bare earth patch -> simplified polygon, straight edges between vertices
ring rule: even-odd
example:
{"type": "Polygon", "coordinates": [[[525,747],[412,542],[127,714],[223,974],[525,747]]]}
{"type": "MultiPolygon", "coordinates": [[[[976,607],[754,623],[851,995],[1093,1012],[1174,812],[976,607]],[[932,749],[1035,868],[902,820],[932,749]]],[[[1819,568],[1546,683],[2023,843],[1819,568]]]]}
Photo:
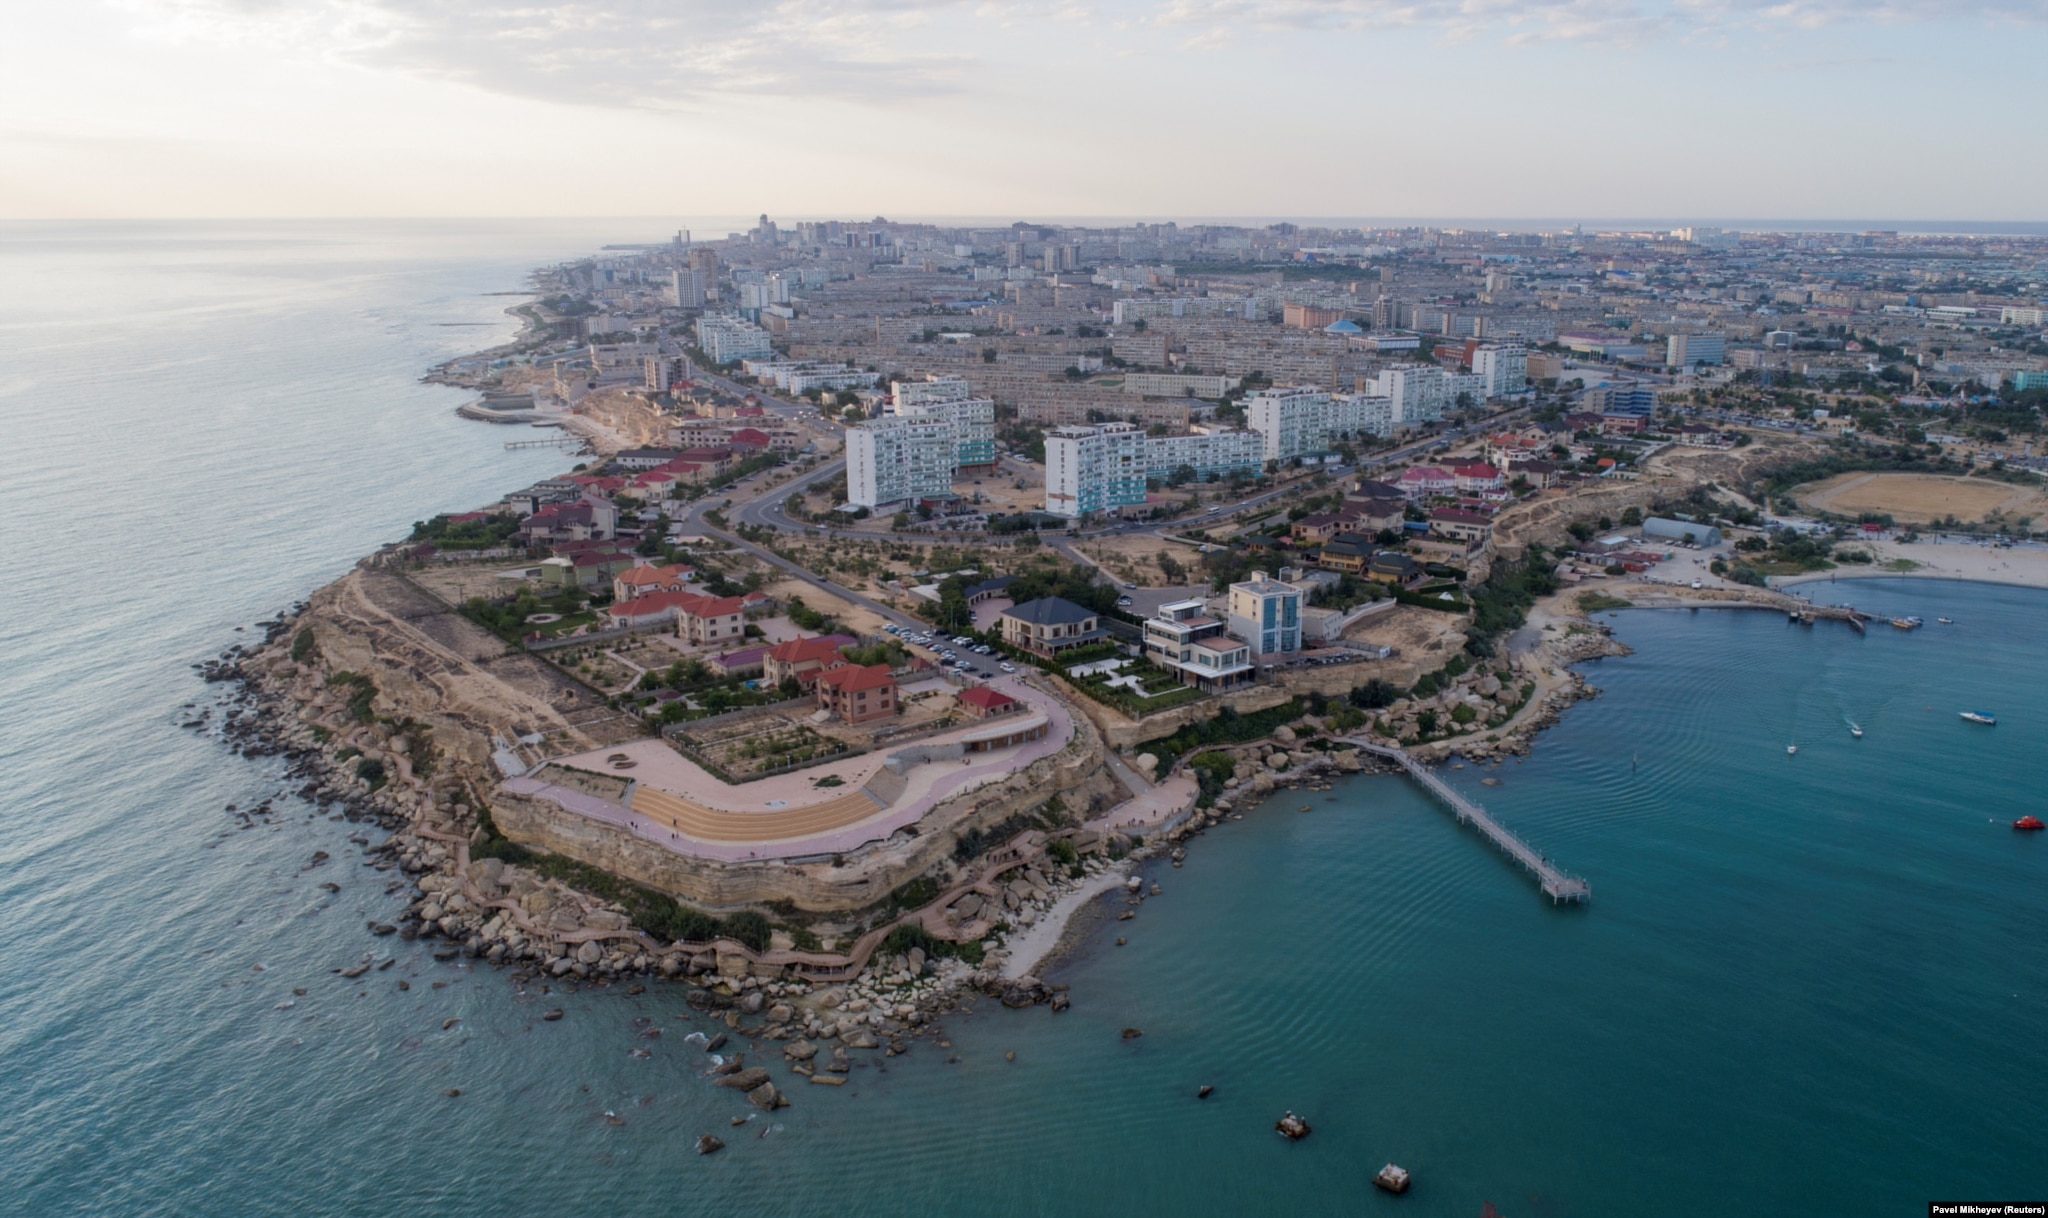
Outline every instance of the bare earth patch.
{"type": "Polygon", "coordinates": [[[1997,511],[2009,515],[2048,515],[2048,497],[2036,489],[1969,477],[1906,473],[1850,473],[1794,488],[1792,494],[1804,508],[1852,516],[1867,512],[1886,514],[1901,522],[1928,523],[1953,515],[1958,521],[1978,521],[1997,511]]]}

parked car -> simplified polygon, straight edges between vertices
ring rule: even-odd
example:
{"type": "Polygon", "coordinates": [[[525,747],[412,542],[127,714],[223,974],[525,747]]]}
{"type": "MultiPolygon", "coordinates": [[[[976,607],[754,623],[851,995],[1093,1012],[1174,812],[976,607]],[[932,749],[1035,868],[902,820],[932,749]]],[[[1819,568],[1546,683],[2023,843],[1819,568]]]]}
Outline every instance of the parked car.
{"type": "Polygon", "coordinates": [[[1133,598],[1127,596],[1118,598],[1116,603],[1118,607],[1128,608],[1134,604],[1133,598]]]}
{"type": "Polygon", "coordinates": [[[1006,661],[998,663],[999,668],[1006,673],[1012,673],[1016,671],[1015,666],[1006,661]]]}
{"type": "Polygon", "coordinates": [[[985,656],[992,654],[992,648],[985,644],[981,644],[971,648],[974,652],[985,656]]]}

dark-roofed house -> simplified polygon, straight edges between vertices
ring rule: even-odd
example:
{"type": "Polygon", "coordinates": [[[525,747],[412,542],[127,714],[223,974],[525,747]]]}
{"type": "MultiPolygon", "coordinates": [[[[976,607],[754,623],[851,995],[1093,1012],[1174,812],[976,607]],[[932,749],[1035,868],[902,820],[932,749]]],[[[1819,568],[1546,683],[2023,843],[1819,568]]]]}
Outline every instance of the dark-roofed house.
{"type": "Polygon", "coordinates": [[[1104,637],[1097,612],[1059,597],[1046,597],[1015,605],[1003,611],[999,620],[1003,641],[1010,646],[1049,658],[1071,649],[1097,642],[1104,637]]]}
{"type": "Polygon", "coordinates": [[[1323,544],[1316,559],[1317,565],[1327,570],[1353,574],[1362,573],[1377,547],[1352,541],[1334,539],[1323,544]]]}
{"type": "Polygon", "coordinates": [[[635,448],[620,451],[614,458],[615,464],[622,469],[640,471],[649,470],[662,465],[676,458],[680,450],[656,448],[635,448]]]}
{"type": "Polygon", "coordinates": [[[1430,512],[1429,531],[1438,536],[1450,538],[1464,543],[1471,547],[1485,542],[1490,538],[1492,522],[1490,517],[1482,513],[1453,508],[1443,508],[1430,512]]]}
{"type": "Polygon", "coordinates": [[[963,591],[964,600],[971,606],[985,599],[1005,593],[1016,577],[1012,575],[1005,575],[982,580],[966,587],[963,591]]]}
{"type": "Polygon", "coordinates": [[[1420,583],[1426,578],[1426,571],[1409,556],[1395,551],[1382,551],[1373,557],[1368,565],[1368,572],[1373,578],[1394,583],[1402,587],[1411,588],[1420,583]]]}

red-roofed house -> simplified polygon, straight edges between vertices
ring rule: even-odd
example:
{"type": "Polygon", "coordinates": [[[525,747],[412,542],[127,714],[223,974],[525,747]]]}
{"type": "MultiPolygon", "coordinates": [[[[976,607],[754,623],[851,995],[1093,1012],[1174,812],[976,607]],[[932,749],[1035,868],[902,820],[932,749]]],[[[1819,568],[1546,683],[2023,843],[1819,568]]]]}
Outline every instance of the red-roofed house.
{"type": "Polygon", "coordinates": [[[620,573],[613,578],[614,599],[621,602],[652,593],[685,591],[687,581],[694,573],[692,568],[682,565],[661,566],[642,564],[620,573]]]}
{"type": "Polygon", "coordinates": [[[677,607],[678,637],[685,642],[701,644],[710,643],[730,643],[743,637],[743,600],[739,597],[715,597],[684,593],[677,607]]]}
{"type": "Polygon", "coordinates": [[[897,714],[897,685],[887,664],[863,666],[842,662],[817,674],[814,684],[819,706],[850,724],[857,724],[897,714]]]}
{"type": "Polygon", "coordinates": [[[734,451],[727,447],[700,447],[687,450],[678,455],[675,462],[693,464],[700,467],[711,475],[722,473],[734,463],[734,451]]]}
{"type": "Polygon", "coordinates": [[[983,719],[1019,712],[1024,704],[1017,699],[986,686],[974,686],[963,690],[956,695],[956,702],[962,711],[972,718],[983,719]]]}
{"type": "Polygon", "coordinates": [[[750,457],[769,450],[773,445],[773,437],[758,429],[749,427],[736,430],[726,437],[726,444],[739,455],[750,457]]]}
{"type": "Polygon", "coordinates": [[[1464,494],[1482,494],[1503,489],[1505,484],[1501,470],[1492,464],[1474,463],[1455,467],[1453,471],[1457,491],[1464,494]]]}
{"type": "Polygon", "coordinates": [[[1450,471],[1436,466],[1418,465],[1410,467],[1402,473],[1398,483],[1407,499],[1414,502],[1452,493],[1457,481],[1450,471]]]}
{"type": "Polygon", "coordinates": [[[679,591],[657,591],[616,602],[607,608],[606,612],[611,624],[644,627],[676,620],[683,605],[691,601],[703,599],[691,593],[679,591]]]}
{"type": "Polygon", "coordinates": [[[764,677],[770,685],[779,685],[786,680],[794,678],[802,688],[809,689],[825,667],[843,662],[839,647],[855,640],[843,634],[788,640],[770,647],[764,655],[764,677]]]}

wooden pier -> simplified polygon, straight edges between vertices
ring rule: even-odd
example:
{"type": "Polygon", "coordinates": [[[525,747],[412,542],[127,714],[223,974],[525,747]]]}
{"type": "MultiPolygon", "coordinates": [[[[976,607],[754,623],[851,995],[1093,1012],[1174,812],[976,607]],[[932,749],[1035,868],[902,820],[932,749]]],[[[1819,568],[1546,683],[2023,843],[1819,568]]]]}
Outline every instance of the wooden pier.
{"type": "Polygon", "coordinates": [[[504,445],[506,450],[530,449],[548,447],[562,448],[567,447],[580,447],[584,442],[580,437],[565,435],[551,438],[515,441],[507,441],[504,445]]]}
{"type": "Polygon", "coordinates": [[[1469,824],[1537,878],[1542,892],[1556,904],[1590,901],[1590,884],[1583,879],[1566,873],[1493,818],[1484,808],[1460,795],[1426,766],[1401,749],[1351,738],[1362,750],[1396,761],[1418,782],[1452,810],[1460,824],[1469,824]]]}

